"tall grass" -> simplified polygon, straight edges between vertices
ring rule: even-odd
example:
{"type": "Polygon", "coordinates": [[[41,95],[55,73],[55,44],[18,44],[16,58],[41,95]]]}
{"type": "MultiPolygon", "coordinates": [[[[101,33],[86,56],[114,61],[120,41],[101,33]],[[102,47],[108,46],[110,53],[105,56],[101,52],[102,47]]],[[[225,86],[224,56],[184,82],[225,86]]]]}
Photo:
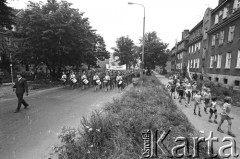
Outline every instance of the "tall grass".
{"type": "MultiPolygon", "coordinates": [[[[106,104],[104,108],[100,111],[94,111],[90,117],[81,119],[81,129],[64,128],[60,136],[59,137],[64,145],[58,148],[59,159],[84,159],[82,158],[91,159],[134,159],[141,158],[143,146],[142,133],[144,129],[158,130],[156,129],[165,130],[172,130],[171,135],[163,142],[171,147],[176,146],[172,139],[181,136],[189,138],[198,136],[198,135],[183,113],[176,106],[164,88],[155,77],[145,77],[137,86],[132,88],[123,95],[120,99],[116,99],[111,103],[106,104]]],[[[201,158],[208,158],[206,147],[204,144],[200,144],[200,152],[201,158]]],[[[168,157],[159,155],[161,159],[168,157]]],[[[193,143],[191,142],[189,147],[193,147],[193,143]]]]}

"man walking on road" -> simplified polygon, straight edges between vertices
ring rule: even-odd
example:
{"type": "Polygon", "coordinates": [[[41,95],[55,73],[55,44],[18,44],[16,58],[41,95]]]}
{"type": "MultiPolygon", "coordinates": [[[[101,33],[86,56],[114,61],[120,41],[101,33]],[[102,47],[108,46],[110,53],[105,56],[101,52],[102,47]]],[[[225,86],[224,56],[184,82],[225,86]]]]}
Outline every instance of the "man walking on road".
{"type": "Polygon", "coordinates": [[[18,113],[20,111],[21,105],[22,104],[24,105],[25,109],[29,106],[23,98],[24,93],[26,92],[26,96],[28,96],[28,87],[26,79],[22,78],[22,74],[20,73],[17,74],[17,79],[18,79],[14,86],[13,87],[13,91],[15,92],[18,99],[18,104],[17,108],[14,112],[14,113],[18,113]]]}

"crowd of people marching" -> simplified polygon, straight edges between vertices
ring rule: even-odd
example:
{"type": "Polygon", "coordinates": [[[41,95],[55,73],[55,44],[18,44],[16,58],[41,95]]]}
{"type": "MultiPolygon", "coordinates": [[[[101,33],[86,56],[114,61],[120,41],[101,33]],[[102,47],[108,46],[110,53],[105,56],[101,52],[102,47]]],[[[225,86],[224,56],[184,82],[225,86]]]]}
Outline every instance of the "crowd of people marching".
{"type": "Polygon", "coordinates": [[[118,87],[119,92],[121,92],[124,87],[128,85],[132,82],[132,78],[136,76],[137,76],[138,72],[134,70],[114,71],[112,70],[98,71],[86,70],[88,71],[77,72],[71,71],[67,73],[65,72],[62,73],[62,76],[60,80],[63,81],[64,88],[69,83],[71,88],[82,87],[82,89],[86,89],[92,87],[94,87],[96,91],[100,89],[105,89],[105,91],[107,91],[116,87],[118,87]]]}
{"type": "Polygon", "coordinates": [[[231,130],[232,120],[233,118],[230,113],[232,100],[231,97],[227,96],[224,98],[224,102],[222,106],[222,111],[219,111],[220,105],[217,101],[218,98],[216,96],[212,96],[211,91],[211,89],[203,85],[204,86],[199,87],[198,82],[195,80],[188,80],[187,78],[183,79],[180,80],[179,76],[175,75],[169,77],[168,85],[166,86],[169,91],[171,96],[175,99],[177,98],[178,99],[180,104],[183,105],[182,101],[185,100],[185,107],[190,107],[191,105],[191,99],[193,102],[193,114],[198,116],[201,117],[201,108],[203,104],[203,110],[207,115],[209,111],[209,115],[208,120],[211,124],[213,122],[219,125],[218,126],[217,130],[222,133],[224,132],[221,128],[222,125],[225,120],[228,122],[228,135],[235,137],[231,130]],[[220,116],[220,120],[218,124],[217,117],[220,116]],[[213,120],[212,122],[212,118],[213,116],[213,120]]]}

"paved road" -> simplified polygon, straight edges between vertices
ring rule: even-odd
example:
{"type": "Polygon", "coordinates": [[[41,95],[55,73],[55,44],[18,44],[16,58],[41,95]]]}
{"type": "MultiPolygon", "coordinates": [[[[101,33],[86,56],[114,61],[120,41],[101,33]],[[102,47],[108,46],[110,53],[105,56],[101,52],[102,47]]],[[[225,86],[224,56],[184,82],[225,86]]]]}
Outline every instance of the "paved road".
{"type": "Polygon", "coordinates": [[[9,99],[4,101],[0,101],[0,159],[45,159],[47,158],[52,146],[60,142],[57,138],[57,134],[61,132],[61,127],[64,126],[78,127],[80,124],[80,120],[83,115],[89,115],[92,110],[101,107],[104,103],[112,101],[113,97],[119,97],[120,95],[116,89],[106,92],[102,90],[96,92],[92,89],[86,90],[65,88],[54,89],[40,92],[25,98],[30,105],[29,110],[21,109],[20,113],[15,114],[13,112],[16,108],[17,99],[9,99]]]}
{"type": "MultiPolygon", "coordinates": [[[[206,137],[206,139],[209,135],[211,130],[213,132],[213,136],[216,137],[218,137],[219,141],[218,142],[214,142],[213,145],[216,150],[218,150],[221,146],[231,144],[228,141],[223,143],[222,140],[223,138],[229,136],[226,134],[227,132],[227,122],[223,123],[222,128],[223,131],[226,132],[224,134],[217,131],[217,127],[218,125],[213,123],[209,123],[208,120],[209,114],[205,114],[202,108],[201,113],[202,117],[201,117],[194,115],[193,114],[193,102],[191,102],[191,106],[187,107],[184,106],[185,104],[183,100],[184,105],[179,104],[178,100],[176,99],[174,100],[180,110],[186,115],[189,120],[198,131],[201,132],[202,136],[206,137]]],[[[240,154],[240,107],[232,107],[232,108],[231,112],[234,118],[234,120],[232,120],[232,130],[233,132],[236,136],[236,138],[234,138],[236,142],[236,149],[238,154],[240,154]]],[[[162,76],[155,72],[156,77],[164,84],[166,85],[168,83],[168,79],[163,76],[162,76]]],[[[221,108],[218,108],[218,112],[222,112],[221,108]]],[[[218,115],[218,122],[220,121],[218,115]]],[[[230,153],[230,151],[227,151],[227,153],[230,153]]],[[[231,157],[229,158],[233,158],[235,157],[231,157]]],[[[237,157],[240,158],[240,156],[237,157]]],[[[203,109],[203,104],[202,107],[203,109]]]]}

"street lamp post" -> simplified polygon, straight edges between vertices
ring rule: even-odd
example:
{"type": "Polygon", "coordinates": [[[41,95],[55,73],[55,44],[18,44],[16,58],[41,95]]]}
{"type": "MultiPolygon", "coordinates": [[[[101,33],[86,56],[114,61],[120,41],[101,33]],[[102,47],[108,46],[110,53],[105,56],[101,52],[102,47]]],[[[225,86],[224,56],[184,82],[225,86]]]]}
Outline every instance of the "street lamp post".
{"type": "Polygon", "coordinates": [[[143,25],[143,37],[142,52],[142,59],[141,74],[141,79],[143,76],[144,62],[144,54],[145,40],[145,9],[144,5],[137,3],[128,2],[129,5],[133,5],[133,4],[142,6],[144,9],[143,25]]]}

